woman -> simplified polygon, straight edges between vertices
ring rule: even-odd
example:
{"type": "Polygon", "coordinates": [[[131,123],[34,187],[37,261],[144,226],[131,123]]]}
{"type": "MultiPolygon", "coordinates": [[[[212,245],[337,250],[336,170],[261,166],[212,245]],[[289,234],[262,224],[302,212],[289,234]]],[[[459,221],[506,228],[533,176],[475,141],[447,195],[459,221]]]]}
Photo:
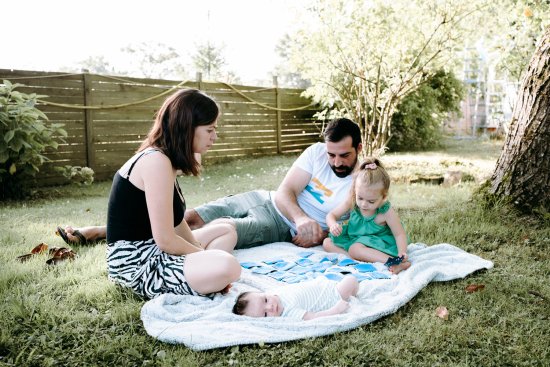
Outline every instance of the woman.
{"type": "Polygon", "coordinates": [[[236,242],[237,234],[232,226],[223,224],[211,226],[192,232],[184,219],[185,201],[176,179],[177,174],[198,175],[200,166],[195,155],[207,152],[217,138],[216,131],[219,108],[212,99],[198,90],[186,89],[177,92],[168,98],[158,112],[152,128],[136,154],[125,163],[115,175],[109,199],[107,225],[107,260],[110,279],[144,297],[153,298],[163,293],[206,295],[226,289],[231,283],[239,278],[241,269],[237,259],[230,254],[236,242]]]}

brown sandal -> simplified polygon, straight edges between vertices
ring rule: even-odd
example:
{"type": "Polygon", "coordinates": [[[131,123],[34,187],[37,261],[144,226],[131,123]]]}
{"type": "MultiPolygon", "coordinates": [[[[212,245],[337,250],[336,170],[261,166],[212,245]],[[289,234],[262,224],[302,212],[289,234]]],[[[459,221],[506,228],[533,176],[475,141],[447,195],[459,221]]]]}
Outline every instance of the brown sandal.
{"type": "Polygon", "coordinates": [[[53,257],[46,261],[46,264],[51,265],[55,265],[65,260],[72,260],[76,257],[76,253],[72,250],[68,248],[64,247],[60,248],[54,247],[48,250],[48,245],[44,243],[41,243],[32,249],[30,253],[23,255],[17,257],[16,259],[21,262],[24,262],[28,260],[33,256],[39,254],[44,254],[47,250],[49,254],[53,257]]]}
{"type": "Polygon", "coordinates": [[[47,251],[48,247],[48,245],[44,243],[40,243],[40,244],[36,246],[32,249],[30,253],[23,255],[17,257],[16,259],[21,262],[24,262],[28,260],[33,256],[37,254],[41,254],[47,251]]]}
{"type": "Polygon", "coordinates": [[[68,260],[72,260],[76,257],[76,253],[70,249],[63,247],[61,248],[52,248],[49,253],[54,255],[53,256],[53,257],[46,261],[46,264],[51,265],[57,265],[58,263],[68,259],[68,260]]]}
{"type": "Polygon", "coordinates": [[[93,241],[88,241],[86,238],[80,231],[76,230],[73,231],[72,235],[78,238],[78,241],[70,241],[66,232],[64,229],[58,226],[56,229],[56,235],[58,235],[63,239],[66,244],[70,245],[75,244],[79,245],[80,244],[91,244],[95,242],[93,241]]]}

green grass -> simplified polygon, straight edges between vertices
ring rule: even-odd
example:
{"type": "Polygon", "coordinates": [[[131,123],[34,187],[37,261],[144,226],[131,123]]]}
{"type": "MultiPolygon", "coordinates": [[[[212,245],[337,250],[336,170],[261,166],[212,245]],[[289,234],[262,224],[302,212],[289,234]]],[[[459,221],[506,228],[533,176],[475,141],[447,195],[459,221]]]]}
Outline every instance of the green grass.
{"type": "MultiPolygon", "coordinates": [[[[31,201],[0,203],[0,365],[31,366],[229,366],[530,366],[546,366],[550,364],[549,310],[550,230],[547,222],[519,215],[503,207],[486,208],[471,196],[479,181],[491,173],[500,149],[499,143],[491,141],[449,141],[445,150],[411,154],[388,154],[383,159],[396,183],[391,187],[391,201],[400,213],[411,240],[428,244],[449,243],[494,262],[494,269],[473,274],[464,279],[430,284],[397,312],[375,322],[349,331],[329,336],[286,343],[242,346],[194,353],[184,346],[160,343],[146,334],[139,316],[144,300],[116,287],[107,280],[104,245],[73,247],[79,258],[55,267],[46,266],[47,255],[39,255],[24,264],[14,260],[17,256],[28,252],[41,241],[55,247],[63,245],[62,240],[54,235],[56,225],[104,224],[110,182],[95,183],[92,187],[58,187],[39,190],[31,201]],[[469,179],[458,186],[446,187],[406,183],[411,177],[443,173],[448,170],[461,169],[469,179]],[[446,306],[451,314],[446,322],[434,316],[437,306],[446,306]],[[484,290],[469,294],[463,289],[471,283],[485,284],[484,290]]],[[[224,195],[258,188],[275,189],[296,156],[286,156],[239,160],[205,167],[202,178],[182,178],[181,183],[190,207],[224,195]]]]}

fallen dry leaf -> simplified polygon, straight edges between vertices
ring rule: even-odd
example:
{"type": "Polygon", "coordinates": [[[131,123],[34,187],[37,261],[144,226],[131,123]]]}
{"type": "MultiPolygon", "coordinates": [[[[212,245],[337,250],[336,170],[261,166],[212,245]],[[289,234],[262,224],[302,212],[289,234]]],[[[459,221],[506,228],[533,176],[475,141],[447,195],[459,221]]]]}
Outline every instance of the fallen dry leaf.
{"type": "Polygon", "coordinates": [[[471,293],[483,290],[485,287],[485,285],[483,284],[469,284],[465,289],[465,290],[467,293],[471,293]]]}
{"type": "Polygon", "coordinates": [[[448,309],[444,306],[438,306],[436,310],[436,316],[444,320],[448,320],[449,316],[449,313],[448,309]]]}

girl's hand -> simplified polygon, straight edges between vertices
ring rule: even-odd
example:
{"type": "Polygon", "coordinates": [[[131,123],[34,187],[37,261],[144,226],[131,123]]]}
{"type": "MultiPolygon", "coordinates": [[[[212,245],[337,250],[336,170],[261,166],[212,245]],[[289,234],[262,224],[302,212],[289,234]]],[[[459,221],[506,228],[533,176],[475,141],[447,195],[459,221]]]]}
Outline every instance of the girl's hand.
{"type": "Polygon", "coordinates": [[[398,253],[398,257],[404,256],[403,257],[402,263],[403,262],[404,262],[408,260],[408,256],[406,252],[406,251],[404,252],[400,252],[398,253]]]}
{"type": "Polygon", "coordinates": [[[335,236],[339,236],[342,232],[342,227],[341,225],[337,223],[337,224],[331,226],[330,229],[330,233],[335,236]]]}

